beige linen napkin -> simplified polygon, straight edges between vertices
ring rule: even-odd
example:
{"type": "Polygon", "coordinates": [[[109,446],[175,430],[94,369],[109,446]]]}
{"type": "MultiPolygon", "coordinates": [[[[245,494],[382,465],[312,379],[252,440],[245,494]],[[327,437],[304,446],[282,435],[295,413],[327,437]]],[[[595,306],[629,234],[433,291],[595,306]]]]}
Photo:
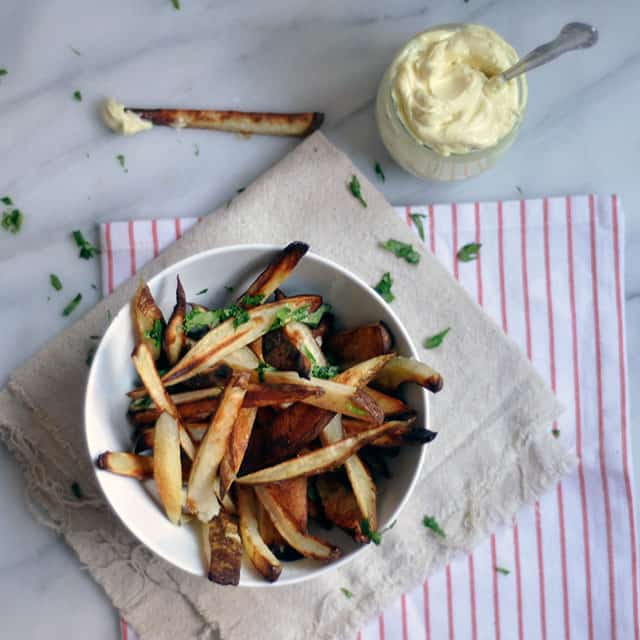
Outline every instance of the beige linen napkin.
{"type": "Polygon", "coordinates": [[[416,342],[450,325],[452,329],[445,348],[423,354],[444,375],[445,389],[433,399],[433,428],[440,435],[429,447],[426,467],[414,494],[394,528],[385,534],[381,547],[371,545],[354,561],[313,581],[291,587],[257,589],[220,587],[171,567],[136,542],[106,506],[97,489],[84,445],[82,412],[87,336],[105,331],[109,310],[116,312],[132,295],[136,282],[127,282],[16,372],[0,395],[0,436],[24,466],[29,493],[43,520],[62,534],[142,639],[205,638],[317,639],[350,638],[367,618],[440,567],[457,551],[469,549],[498,524],[511,518],[520,506],[537,498],[576,462],[550,435],[548,426],[562,409],[524,356],[428,252],[418,266],[409,265],[375,246],[380,239],[415,240],[382,196],[321,133],[314,134],[224,208],[210,215],[140,272],[146,279],[178,260],[208,248],[239,243],[268,242],[283,245],[292,240],[308,241],[316,253],[332,258],[373,284],[388,270],[394,274],[395,309],[416,342]],[[437,538],[421,525],[424,514],[434,515],[448,533],[446,539],[437,538]],[[358,175],[368,207],[364,208],[349,192],[346,186],[353,174],[358,175]],[[70,485],[77,481],[85,497],[76,499],[70,485]],[[339,588],[347,584],[355,597],[346,600],[339,588]]]}

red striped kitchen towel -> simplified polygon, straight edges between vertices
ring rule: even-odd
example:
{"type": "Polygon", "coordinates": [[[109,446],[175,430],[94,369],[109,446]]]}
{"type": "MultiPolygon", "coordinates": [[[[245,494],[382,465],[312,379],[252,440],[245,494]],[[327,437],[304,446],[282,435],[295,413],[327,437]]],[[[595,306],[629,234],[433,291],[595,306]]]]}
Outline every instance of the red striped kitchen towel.
{"type": "MultiPolygon", "coordinates": [[[[446,569],[406,594],[360,631],[358,640],[465,639],[640,639],[638,601],[638,564],[633,503],[624,332],[623,216],[619,198],[589,195],[504,202],[400,207],[396,209],[429,248],[525,352],[568,409],[556,423],[548,427],[582,459],[579,468],[533,506],[521,509],[510,527],[502,527],[468,556],[456,558],[446,569]],[[471,241],[482,244],[477,261],[465,263],[456,259],[457,250],[471,241]]],[[[107,294],[198,221],[194,218],[107,223],[101,227],[103,294],[107,294]]],[[[133,640],[135,634],[122,622],[123,638],[133,640]]]]}

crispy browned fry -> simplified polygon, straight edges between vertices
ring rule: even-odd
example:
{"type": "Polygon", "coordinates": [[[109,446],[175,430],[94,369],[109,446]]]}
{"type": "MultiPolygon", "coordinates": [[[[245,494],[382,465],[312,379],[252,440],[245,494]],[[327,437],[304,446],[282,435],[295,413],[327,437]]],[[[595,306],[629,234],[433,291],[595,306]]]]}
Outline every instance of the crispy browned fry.
{"type": "MultiPolygon", "coordinates": [[[[257,513],[259,533],[267,546],[271,547],[284,541],[275,528],[268,513],[260,501],[258,499],[257,504],[257,513]]],[[[240,489],[245,490],[251,490],[251,488],[243,487],[241,485],[237,485],[236,490],[240,489]]]]}
{"type": "Polygon", "coordinates": [[[400,399],[383,393],[371,387],[366,387],[365,390],[368,395],[373,398],[383,411],[386,417],[404,414],[410,415],[415,412],[411,408],[400,399]]]}
{"type": "Polygon", "coordinates": [[[368,384],[395,356],[395,354],[384,354],[359,363],[354,365],[337,375],[333,380],[345,384],[351,384],[360,388],[368,384]]]}
{"type": "Polygon", "coordinates": [[[148,346],[155,362],[161,354],[162,337],[162,333],[164,329],[164,319],[161,311],[156,304],[150,290],[146,284],[141,281],[137,289],[131,304],[133,327],[136,344],[144,343],[148,346]]]}
{"type": "MultiPolygon", "coordinates": [[[[350,487],[346,486],[332,474],[325,474],[317,477],[316,484],[325,517],[336,525],[352,534],[356,541],[364,543],[369,541],[368,537],[363,535],[360,522],[364,519],[353,492],[350,487]]],[[[370,520],[369,521],[371,529],[375,530],[370,520]]]]}
{"type": "Polygon", "coordinates": [[[203,522],[197,519],[193,519],[192,523],[196,531],[199,542],[200,549],[202,553],[202,557],[205,574],[208,574],[211,563],[211,548],[209,540],[209,522],[203,522]]]}
{"type": "Polygon", "coordinates": [[[278,312],[282,312],[286,308],[293,311],[307,307],[311,311],[315,310],[321,302],[321,298],[317,296],[300,296],[293,298],[289,298],[284,301],[266,304],[247,311],[249,317],[248,321],[236,326],[236,318],[231,318],[211,330],[192,347],[185,355],[162,379],[165,385],[174,385],[190,378],[209,368],[238,349],[245,346],[269,331],[276,319],[278,312]]]}
{"type": "Polygon", "coordinates": [[[324,344],[324,340],[330,335],[333,329],[334,320],[334,316],[330,313],[324,313],[318,324],[312,331],[314,338],[318,341],[321,346],[324,344]]]}
{"type": "MultiPolygon", "coordinates": [[[[318,387],[325,392],[319,396],[310,396],[301,400],[306,404],[335,413],[339,413],[375,423],[381,423],[384,414],[374,401],[364,392],[360,390],[354,385],[343,384],[334,380],[328,380],[312,377],[308,380],[302,378],[295,372],[271,371],[264,371],[264,380],[270,384],[287,384],[298,385],[304,388],[309,387],[318,387]]],[[[257,377],[257,373],[253,373],[254,377],[257,377]]]]}
{"type": "Polygon", "coordinates": [[[393,342],[392,336],[384,324],[379,323],[363,326],[333,334],[324,343],[324,347],[340,361],[348,363],[366,360],[391,352],[393,342]]]}
{"type": "Polygon", "coordinates": [[[337,559],[342,553],[339,548],[308,534],[301,532],[286,511],[281,508],[277,501],[272,498],[269,488],[260,486],[255,488],[256,495],[268,513],[275,527],[290,546],[306,557],[326,562],[337,559]]]}
{"type": "Polygon", "coordinates": [[[231,435],[228,441],[227,448],[220,464],[219,472],[220,476],[220,497],[224,498],[234,480],[243,460],[244,456],[254,424],[258,408],[240,409],[232,430],[231,435]]]}
{"type": "Polygon", "coordinates": [[[135,366],[149,396],[156,405],[158,409],[165,412],[178,421],[178,426],[181,446],[189,458],[193,459],[195,452],[195,448],[189,436],[180,423],[180,417],[176,407],[163,385],[156,369],[152,356],[151,351],[145,343],[140,343],[134,350],[132,357],[135,366]]]}
{"type": "MultiPolygon", "coordinates": [[[[404,444],[403,435],[407,433],[415,422],[416,418],[413,416],[403,420],[395,420],[389,421],[385,424],[392,424],[396,425],[383,435],[370,443],[371,446],[386,447],[395,447],[404,444]]],[[[349,419],[343,419],[342,423],[344,431],[346,435],[352,435],[362,432],[371,426],[367,423],[362,421],[349,419]]]]}
{"type": "Polygon", "coordinates": [[[177,278],[176,299],[177,301],[164,333],[163,342],[163,348],[169,364],[173,365],[178,361],[185,347],[186,339],[184,331],[184,323],[186,311],[186,297],[179,276],[177,278]]]}
{"type": "Polygon", "coordinates": [[[238,373],[233,375],[228,384],[216,413],[198,449],[192,467],[188,486],[187,509],[201,520],[210,520],[211,512],[217,502],[214,492],[214,480],[217,474],[219,465],[224,455],[229,437],[245,396],[249,377],[248,373],[238,373]]]}
{"type": "Polygon", "coordinates": [[[240,536],[237,518],[221,510],[209,523],[209,541],[211,553],[211,563],[209,568],[208,577],[212,582],[223,585],[239,585],[242,553],[242,542],[240,536]]]}
{"type": "MultiPolygon", "coordinates": [[[[204,399],[213,398],[217,398],[222,394],[223,388],[219,386],[193,390],[180,393],[169,394],[171,401],[178,407],[182,404],[188,403],[204,399]]],[[[143,398],[134,399],[130,404],[129,409],[129,413],[157,408],[154,402],[146,396],[143,398]]]]}
{"type": "Polygon", "coordinates": [[[182,473],[181,464],[179,430],[177,421],[167,413],[162,413],[155,426],[153,460],[153,474],[160,498],[168,518],[175,524],[179,524],[180,520],[182,504],[182,473]]]}
{"type": "Polygon", "coordinates": [[[301,259],[306,254],[309,249],[309,245],[305,243],[296,241],[292,242],[282,249],[239,298],[241,300],[246,296],[253,296],[262,295],[265,301],[285,281],[301,259]]]}
{"type": "Polygon", "coordinates": [[[427,365],[423,363],[410,358],[398,356],[389,362],[380,372],[375,379],[375,383],[383,388],[394,390],[401,384],[405,382],[413,382],[435,393],[441,390],[443,386],[443,381],[440,374],[427,365]]]}
{"type": "Polygon", "coordinates": [[[153,474],[153,458],[148,456],[143,456],[131,453],[106,451],[98,456],[97,461],[97,466],[101,469],[109,471],[116,474],[139,479],[150,478],[153,474]]]}
{"type": "MultiPolygon", "coordinates": [[[[253,383],[248,386],[248,390],[243,403],[243,408],[253,408],[265,406],[277,406],[288,403],[302,401],[307,401],[311,398],[320,398],[324,393],[323,388],[311,385],[305,386],[294,384],[259,384],[253,383]]],[[[217,397],[205,397],[204,399],[177,404],[177,411],[182,421],[206,421],[216,410],[221,400],[217,397]]],[[[135,411],[129,415],[133,424],[139,427],[154,423],[162,411],[157,408],[150,408],[142,411],[135,411]]],[[[175,394],[185,396],[194,392],[188,392],[184,394],[175,394]]]]}
{"type": "Polygon", "coordinates": [[[294,136],[304,136],[308,135],[320,127],[324,119],[324,114],[317,112],[288,113],[248,112],[229,110],[211,110],[163,108],[150,109],[131,107],[127,107],[126,111],[135,113],[143,119],[151,122],[155,125],[166,126],[179,129],[188,128],[207,129],[249,135],[294,136]]]}
{"type": "Polygon", "coordinates": [[[383,424],[372,428],[366,431],[350,437],[342,439],[335,443],[281,463],[237,478],[236,482],[240,484],[260,485],[283,481],[293,478],[314,475],[334,469],[343,464],[345,460],[355,453],[363,446],[372,440],[381,435],[391,427],[383,424]]]}
{"type": "Polygon", "coordinates": [[[240,533],[243,545],[249,559],[259,572],[270,582],[275,582],[279,577],[282,571],[282,565],[270,550],[260,534],[256,510],[256,501],[253,489],[238,486],[236,490],[240,525],[240,533]]]}
{"type": "Polygon", "coordinates": [[[296,349],[299,353],[298,366],[298,372],[302,377],[309,378],[311,374],[314,365],[322,366],[326,365],[326,361],[322,352],[312,333],[311,329],[305,324],[298,322],[289,322],[283,329],[283,333],[296,349]]]}
{"type": "MultiPolygon", "coordinates": [[[[366,518],[374,529],[377,527],[377,505],[376,486],[371,476],[357,454],[354,454],[347,459],[344,464],[356,501],[361,513],[362,518],[366,518]]],[[[345,437],[342,416],[336,415],[319,436],[324,446],[336,443],[345,437]]]]}
{"type": "Polygon", "coordinates": [[[308,518],[307,477],[300,477],[274,484],[268,485],[272,498],[277,501],[280,507],[287,512],[291,519],[296,525],[300,531],[306,531],[308,518]]]}
{"type": "Polygon", "coordinates": [[[137,454],[151,450],[153,447],[155,428],[154,426],[149,426],[138,431],[134,438],[133,452],[137,454]]]}

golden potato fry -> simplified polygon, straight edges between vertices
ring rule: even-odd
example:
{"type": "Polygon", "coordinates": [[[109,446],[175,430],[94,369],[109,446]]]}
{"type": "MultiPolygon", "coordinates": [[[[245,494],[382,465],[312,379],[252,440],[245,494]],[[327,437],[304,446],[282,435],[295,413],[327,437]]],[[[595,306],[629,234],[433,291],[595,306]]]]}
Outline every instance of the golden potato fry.
{"type": "Polygon", "coordinates": [[[221,510],[209,523],[209,537],[211,560],[208,575],[209,580],[221,585],[239,585],[242,554],[243,548],[238,525],[237,518],[221,510]]]}
{"type": "Polygon", "coordinates": [[[435,393],[440,391],[443,386],[443,381],[440,374],[427,365],[423,363],[410,358],[398,356],[389,362],[378,374],[375,379],[376,384],[385,389],[394,390],[401,384],[405,382],[413,382],[435,393]]]}
{"type": "Polygon", "coordinates": [[[182,504],[182,475],[180,451],[180,443],[178,422],[173,417],[166,413],[162,413],[155,426],[153,459],[153,475],[163,505],[168,518],[175,524],[180,524],[182,504]]]}
{"type": "Polygon", "coordinates": [[[158,360],[161,354],[162,338],[165,324],[162,312],[156,304],[150,290],[146,284],[141,281],[137,289],[131,304],[131,310],[133,323],[133,327],[136,344],[145,343],[150,350],[154,361],[158,360]]]}
{"type": "Polygon", "coordinates": [[[183,288],[178,275],[177,280],[176,297],[177,301],[165,330],[163,340],[163,348],[169,364],[174,365],[179,359],[186,345],[186,337],[184,331],[184,323],[186,312],[186,298],[183,288]]]}
{"type": "Polygon", "coordinates": [[[221,461],[219,470],[220,480],[220,497],[224,498],[232,484],[242,463],[247,446],[251,435],[257,412],[257,408],[240,409],[233,427],[224,456],[221,461]]]}
{"type": "Polygon", "coordinates": [[[97,466],[101,469],[109,471],[116,474],[139,479],[149,478],[153,476],[153,458],[148,456],[143,456],[131,453],[106,451],[98,456],[97,461],[97,466]]]}
{"type": "Polygon", "coordinates": [[[391,334],[383,323],[376,323],[337,333],[330,336],[324,343],[326,350],[340,361],[347,363],[358,363],[388,353],[392,350],[393,340],[391,334]]]}

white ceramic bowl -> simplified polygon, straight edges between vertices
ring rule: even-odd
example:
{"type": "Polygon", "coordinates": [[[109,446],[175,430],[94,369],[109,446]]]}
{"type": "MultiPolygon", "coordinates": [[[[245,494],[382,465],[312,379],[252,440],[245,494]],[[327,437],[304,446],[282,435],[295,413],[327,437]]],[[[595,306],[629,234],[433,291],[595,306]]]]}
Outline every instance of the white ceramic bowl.
{"type": "MultiPolygon", "coordinates": [[[[128,303],[113,319],[95,354],[88,379],[85,402],[85,429],[89,454],[93,461],[105,450],[130,450],[132,429],[126,417],[128,402],[126,395],[136,376],[130,357],[134,344],[128,303]]],[[[215,308],[230,302],[225,285],[235,286],[235,293],[241,292],[281,248],[267,245],[239,245],[199,253],[173,265],[152,279],[148,284],[167,319],[175,303],[175,283],[178,273],[189,299],[215,308]],[[194,297],[203,288],[208,288],[207,294],[194,297]]],[[[346,328],[382,320],[394,335],[396,353],[417,358],[416,349],[396,315],[368,284],[330,260],[308,252],[283,287],[288,295],[299,293],[318,293],[333,306],[338,327],[346,328]]],[[[152,551],[183,570],[204,576],[202,556],[194,530],[189,526],[176,527],[168,520],[142,482],[96,469],[97,480],[108,502],[127,528],[152,551]]],[[[394,521],[413,489],[423,461],[426,447],[407,444],[396,458],[389,458],[392,477],[379,483],[378,514],[379,530],[394,521]]],[[[347,562],[364,548],[335,527],[332,531],[318,530],[316,534],[337,544],[344,550],[341,559],[328,565],[305,559],[285,563],[280,579],[275,583],[266,582],[248,562],[243,562],[240,586],[267,587],[290,584],[315,577],[324,572],[347,562]]],[[[428,400],[425,392],[417,385],[408,385],[405,399],[418,413],[417,425],[428,425],[428,400]]]]}

